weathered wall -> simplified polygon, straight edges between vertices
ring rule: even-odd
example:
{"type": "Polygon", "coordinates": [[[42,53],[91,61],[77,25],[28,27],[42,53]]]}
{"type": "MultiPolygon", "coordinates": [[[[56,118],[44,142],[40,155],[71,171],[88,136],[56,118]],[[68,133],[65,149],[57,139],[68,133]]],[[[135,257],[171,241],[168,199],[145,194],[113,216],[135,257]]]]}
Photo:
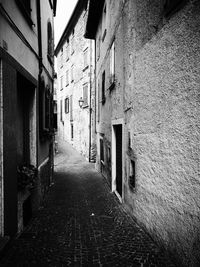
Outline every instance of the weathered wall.
{"type": "Polygon", "coordinates": [[[128,184],[128,178],[125,185],[126,190],[125,199],[134,215],[151,233],[155,237],[173,251],[185,266],[199,266],[200,262],[199,248],[200,232],[200,219],[199,215],[200,205],[199,197],[200,192],[199,161],[199,143],[200,139],[199,128],[199,79],[200,43],[199,26],[200,20],[200,5],[198,1],[192,1],[167,21],[163,20],[159,1],[150,2],[146,1],[127,3],[124,15],[125,24],[134,25],[128,28],[124,27],[125,51],[125,106],[131,106],[132,110],[127,120],[131,135],[131,147],[136,157],[136,192],[132,194],[128,184]]]}
{"type": "Polygon", "coordinates": [[[15,70],[10,65],[3,62],[3,98],[3,102],[7,104],[4,105],[3,116],[4,125],[3,126],[3,157],[4,169],[3,167],[4,182],[3,186],[4,190],[4,194],[3,199],[4,203],[3,207],[4,217],[4,234],[9,236],[13,236],[17,230],[17,152],[16,127],[16,118],[13,114],[13,110],[17,111],[16,110],[17,92],[17,74],[15,70]]]}
{"type": "Polygon", "coordinates": [[[32,3],[31,7],[32,9],[31,17],[35,26],[30,27],[22,15],[15,1],[9,0],[10,1],[2,0],[1,3],[8,14],[25,38],[30,45],[33,51],[31,51],[29,47],[24,43],[17,33],[17,31],[13,30],[11,26],[8,23],[3,16],[0,16],[0,46],[3,47],[3,42],[4,40],[7,44],[8,49],[7,52],[26,69],[27,69],[36,80],[38,76],[38,66],[38,62],[37,55],[38,51],[37,32],[36,4],[32,3]],[[34,55],[33,50],[36,53],[34,55]]]}
{"type": "MultiPolygon", "coordinates": [[[[47,159],[50,164],[47,164],[49,172],[43,176],[46,185],[46,175],[51,182],[53,167],[53,152],[52,145],[49,140],[39,143],[37,129],[37,119],[39,114],[38,109],[37,84],[39,71],[38,40],[37,17],[37,8],[36,1],[32,0],[31,4],[30,18],[26,17],[15,1],[7,0],[9,1],[2,0],[0,8],[0,57],[3,67],[2,75],[3,79],[3,83],[1,83],[1,92],[3,96],[3,118],[1,118],[1,127],[3,123],[3,141],[1,135],[1,152],[4,156],[0,158],[4,165],[1,174],[5,186],[0,189],[5,194],[0,196],[4,203],[0,206],[5,209],[1,211],[2,221],[4,220],[5,233],[3,233],[3,225],[1,229],[2,234],[7,234],[12,236],[16,233],[17,223],[17,165],[27,163],[31,163],[38,167],[47,159]],[[33,25],[29,22],[31,17],[33,25]]],[[[48,85],[53,93],[53,62],[49,62],[47,58],[47,47],[48,43],[47,36],[47,23],[49,19],[52,23],[52,32],[53,30],[53,22],[52,11],[50,7],[50,0],[41,1],[41,10],[43,61],[43,71],[42,75],[46,85],[48,85]]]]}
{"type": "MultiPolygon", "coordinates": [[[[199,128],[199,85],[200,37],[199,33],[200,5],[198,1],[190,1],[177,12],[166,19],[163,13],[164,2],[157,0],[151,1],[115,1],[107,0],[107,31],[105,39],[101,44],[100,59],[97,59],[96,82],[98,99],[96,103],[97,107],[97,168],[110,180],[108,169],[109,165],[107,159],[107,148],[111,142],[111,120],[123,118],[125,122],[123,139],[125,144],[123,157],[124,163],[123,189],[122,200],[131,213],[148,231],[155,239],[171,251],[179,263],[185,266],[199,266],[200,258],[198,246],[200,242],[199,214],[200,206],[199,195],[200,191],[199,164],[199,143],[200,139],[199,128]],[[104,69],[109,74],[109,52],[110,42],[115,34],[115,51],[116,57],[115,68],[116,80],[114,89],[109,90],[109,77],[106,77],[106,99],[105,104],[101,104],[101,76],[104,69]],[[135,171],[136,185],[134,189],[130,187],[130,160],[135,160],[135,171]],[[103,137],[105,165],[102,170],[100,162],[100,148],[99,141],[103,137]],[[128,145],[130,132],[130,150],[128,145]]],[[[96,42],[102,33],[101,20],[96,35],[96,42]]]]}

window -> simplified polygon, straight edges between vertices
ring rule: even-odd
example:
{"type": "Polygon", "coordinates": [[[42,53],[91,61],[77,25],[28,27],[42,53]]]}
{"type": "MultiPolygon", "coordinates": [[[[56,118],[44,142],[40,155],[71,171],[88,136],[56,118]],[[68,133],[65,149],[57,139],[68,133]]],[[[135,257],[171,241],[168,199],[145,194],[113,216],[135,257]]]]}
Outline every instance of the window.
{"type": "Polygon", "coordinates": [[[106,103],[105,102],[105,70],[102,74],[102,104],[106,103]]]}
{"type": "Polygon", "coordinates": [[[67,40],[66,51],[66,61],[70,60],[69,59],[69,40],[67,40]]]}
{"type": "Polygon", "coordinates": [[[128,149],[131,149],[131,135],[129,130],[128,135],[128,149]]]}
{"type": "Polygon", "coordinates": [[[84,65],[84,71],[88,66],[88,48],[86,48],[83,53],[84,65]]]}
{"type": "Polygon", "coordinates": [[[71,140],[73,140],[74,136],[74,132],[73,125],[71,122],[71,140]]]}
{"type": "Polygon", "coordinates": [[[63,90],[63,76],[61,76],[60,79],[60,90],[63,90]]]}
{"type": "Polygon", "coordinates": [[[88,85],[86,82],[83,86],[83,97],[84,103],[83,104],[84,106],[88,106],[88,85]]]}
{"type": "Polygon", "coordinates": [[[168,17],[179,10],[187,1],[188,0],[165,0],[164,9],[164,14],[167,18],[168,17]]]}
{"type": "Polygon", "coordinates": [[[71,54],[75,53],[74,52],[74,39],[75,41],[74,34],[74,30],[73,28],[71,39],[71,54]]]}
{"type": "Polygon", "coordinates": [[[65,112],[66,114],[69,113],[69,98],[67,98],[69,97],[65,98],[65,112]]]}
{"type": "Polygon", "coordinates": [[[98,113],[97,116],[97,120],[98,124],[100,121],[101,105],[100,92],[101,92],[100,79],[99,78],[98,83],[97,87],[98,85],[97,90],[98,90],[97,94],[98,100],[97,113],[98,113]]]}
{"type": "Polygon", "coordinates": [[[67,70],[66,73],[66,86],[70,85],[69,84],[69,70],[67,70]]]}
{"type": "Polygon", "coordinates": [[[60,68],[64,67],[63,66],[63,48],[61,48],[60,61],[60,68]]]}
{"type": "Polygon", "coordinates": [[[104,166],[104,147],[103,138],[100,138],[100,167],[101,165],[100,169],[101,167],[101,172],[103,172],[104,166]]]}
{"type": "Polygon", "coordinates": [[[23,15],[26,20],[31,27],[34,24],[31,18],[31,1],[29,0],[15,0],[23,15]]]}
{"type": "Polygon", "coordinates": [[[70,99],[70,121],[73,121],[73,99],[71,94],[70,99]]]}
{"type": "Polygon", "coordinates": [[[74,65],[72,65],[71,68],[71,82],[75,81],[74,80],[74,65]]]}
{"type": "Polygon", "coordinates": [[[102,41],[103,43],[106,35],[106,2],[104,5],[103,11],[102,26],[103,33],[102,37],[102,41]]]}
{"type": "Polygon", "coordinates": [[[39,96],[39,120],[40,134],[43,134],[45,130],[49,130],[51,127],[51,109],[53,112],[53,96],[51,93],[50,88],[47,84],[46,88],[43,80],[40,85],[39,96]]]}
{"type": "Polygon", "coordinates": [[[63,104],[61,99],[60,102],[60,121],[63,122],[63,104]]]}
{"type": "Polygon", "coordinates": [[[110,49],[110,84],[113,84],[115,80],[115,45],[114,40],[113,42],[110,49]]]}
{"type": "Polygon", "coordinates": [[[50,107],[51,101],[50,89],[47,85],[45,92],[45,129],[49,129],[50,127],[50,117],[51,111],[50,113],[51,105],[50,107]]]}
{"type": "Polygon", "coordinates": [[[52,27],[50,22],[48,22],[47,27],[47,43],[48,41],[47,46],[47,55],[48,59],[52,65],[53,61],[53,40],[52,31],[52,27]]]}
{"type": "Polygon", "coordinates": [[[109,145],[107,148],[107,163],[110,168],[111,166],[111,149],[109,145]]]}
{"type": "Polygon", "coordinates": [[[129,186],[132,191],[134,191],[136,185],[135,172],[135,161],[131,159],[130,161],[129,170],[129,186]]]}
{"type": "Polygon", "coordinates": [[[100,47],[101,41],[101,37],[100,35],[97,41],[97,49],[96,47],[97,55],[97,60],[99,60],[100,56],[100,47]]]}

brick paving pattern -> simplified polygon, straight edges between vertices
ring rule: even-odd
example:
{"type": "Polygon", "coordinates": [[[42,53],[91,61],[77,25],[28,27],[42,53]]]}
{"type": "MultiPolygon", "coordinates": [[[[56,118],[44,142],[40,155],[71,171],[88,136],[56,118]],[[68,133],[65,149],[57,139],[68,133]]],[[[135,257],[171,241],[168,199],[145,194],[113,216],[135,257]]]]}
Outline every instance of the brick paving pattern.
{"type": "Polygon", "coordinates": [[[25,230],[14,242],[1,261],[0,266],[136,266],[164,266],[168,267],[175,266],[165,252],[160,249],[150,238],[126,213],[114,194],[110,192],[110,190],[104,178],[94,170],[94,165],[88,163],[80,156],[68,144],[62,145],[62,151],[56,156],[55,163],[55,183],[50,189],[42,206],[25,230]]]}

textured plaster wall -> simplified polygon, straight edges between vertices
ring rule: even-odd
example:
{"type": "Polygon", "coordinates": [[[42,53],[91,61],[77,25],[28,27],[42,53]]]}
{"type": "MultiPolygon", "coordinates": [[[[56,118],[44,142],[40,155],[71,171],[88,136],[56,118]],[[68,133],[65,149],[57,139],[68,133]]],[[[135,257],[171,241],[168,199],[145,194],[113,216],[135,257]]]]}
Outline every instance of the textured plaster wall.
{"type": "Polygon", "coordinates": [[[97,127],[97,152],[96,168],[100,171],[100,139],[103,138],[104,146],[104,157],[105,165],[102,171],[103,175],[106,176],[110,183],[111,175],[111,166],[109,160],[108,151],[111,147],[112,120],[115,120],[123,118],[123,92],[124,88],[123,86],[124,82],[123,65],[123,30],[121,24],[121,12],[123,5],[123,1],[106,1],[106,17],[105,24],[106,34],[103,41],[102,38],[104,32],[102,19],[101,17],[96,36],[96,42],[101,38],[100,45],[100,55],[99,59],[96,55],[97,60],[96,63],[96,94],[97,96],[96,101],[97,111],[96,115],[97,127]],[[115,87],[112,89],[110,89],[110,47],[114,39],[115,41],[115,49],[116,53],[115,62],[115,87]],[[102,103],[102,74],[105,70],[105,103],[102,103]]]}
{"type": "MultiPolygon", "coordinates": [[[[101,44],[100,57],[97,61],[96,69],[97,107],[97,167],[110,182],[107,157],[107,150],[111,143],[111,125],[113,120],[123,118],[125,122],[123,139],[125,144],[123,157],[124,163],[123,191],[122,198],[124,203],[131,213],[160,244],[171,251],[178,262],[184,266],[200,266],[199,246],[200,242],[200,179],[199,175],[200,133],[199,89],[200,79],[199,73],[200,51],[200,33],[199,29],[200,17],[200,6],[199,1],[191,1],[167,19],[163,15],[163,1],[156,0],[150,1],[145,0],[137,1],[118,1],[106,0],[107,19],[106,24],[107,32],[104,40],[101,44]],[[109,91],[109,51],[111,40],[115,35],[115,53],[116,57],[115,68],[115,88],[109,91]],[[135,160],[136,168],[136,189],[131,189],[129,185],[129,177],[130,159],[135,160]],[[106,83],[105,89],[106,100],[104,105],[101,101],[101,77],[104,70],[106,74],[106,83]],[[104,140],[104,167],[100,162],[100,139],[104,140]],[[131,157],[128,153],[128,132],[130,131],[131,157]]],[[[100,21],[96,35],[96,42],[102,34],[102,20],[100,21]]]]}
{"type": "Polygon", "coordinates": [[[125,76],[125,94],[124,105],[132,109],[127,116],[127,128],[131,133],[131,147],[136,158],[136,190],[133,194],[128,185],[127,176],[125,182],[125,201],[138,221],[142,223],[156,239],[169,248],[184,266],[199,266],[200,262],[199,248],[200,236],[200,202],[199,198],[200,190],[199,163],[200,144],[199,97],[199,90],[200,78],[199,73],[200,51],[200,37],[199,33],[200,13],[200,5],[198,1],[190,1],[185,7],[175,14],[167,21],[163,20],[160,13],[161,7],[159,1],[153,1],[150,5],[150,1],[132,1],[127,1],[124,14],[124,26],[129,25],[133,27],[123,27],[125,46],[124,62],[125,76]]]}

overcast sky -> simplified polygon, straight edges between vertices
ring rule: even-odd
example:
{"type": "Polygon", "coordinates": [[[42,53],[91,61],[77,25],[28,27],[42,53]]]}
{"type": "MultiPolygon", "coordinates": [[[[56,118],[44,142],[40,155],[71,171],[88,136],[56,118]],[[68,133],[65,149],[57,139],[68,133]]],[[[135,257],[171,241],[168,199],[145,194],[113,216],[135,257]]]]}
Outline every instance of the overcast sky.
{"type": "Polygon", "coordinates": [[[56,16],[54,19],[55,40],[55,47],[56,47],[59,40],[70,18],[76,4],[78,0],[57,0],[57,5],[56,16]]]}

